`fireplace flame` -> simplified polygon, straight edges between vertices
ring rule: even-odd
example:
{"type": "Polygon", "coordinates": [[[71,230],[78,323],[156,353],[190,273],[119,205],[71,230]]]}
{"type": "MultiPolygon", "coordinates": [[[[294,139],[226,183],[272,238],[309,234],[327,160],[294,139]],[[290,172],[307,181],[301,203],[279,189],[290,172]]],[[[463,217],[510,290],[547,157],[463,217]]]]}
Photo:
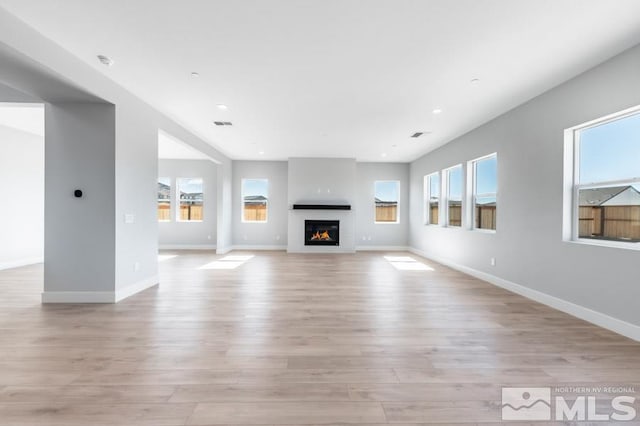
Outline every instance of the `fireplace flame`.
{"type": "Polygon", "coordinates": [[[326,241],[332,241],[331,237],[329,235],[328,231],[325,230],[321,232],[317,230],[315,234],[313,234],[311,240],[326,241]]]}

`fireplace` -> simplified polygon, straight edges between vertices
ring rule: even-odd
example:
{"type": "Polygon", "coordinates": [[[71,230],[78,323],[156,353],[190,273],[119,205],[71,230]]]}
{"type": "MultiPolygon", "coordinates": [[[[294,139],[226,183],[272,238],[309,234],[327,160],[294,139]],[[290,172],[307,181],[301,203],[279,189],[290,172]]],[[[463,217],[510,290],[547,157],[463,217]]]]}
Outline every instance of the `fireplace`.
{"type": "Polygon", "coordinates": [[[305,220],[305,246],[312,246],[316,245],[320,246],[339,246],[339,221],[335,220],[305,220]]]}

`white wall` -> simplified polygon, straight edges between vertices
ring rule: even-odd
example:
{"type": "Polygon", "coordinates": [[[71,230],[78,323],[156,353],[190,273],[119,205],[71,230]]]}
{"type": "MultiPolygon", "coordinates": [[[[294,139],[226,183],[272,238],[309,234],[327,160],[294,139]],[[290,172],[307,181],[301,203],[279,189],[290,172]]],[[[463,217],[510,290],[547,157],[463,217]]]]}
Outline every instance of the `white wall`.
{"type": "Polygon", "coordinates": [[[289,210],[288,233],[288,252],[344,252],[351,253],[355,251],[355,223],[356,185],[356,164],[355,159],[317,158],[290,158],[288,168],[288,203],[290,208],[292,204],[308,202],[335,204],[342,203],[351,205],[353,210],[347,211],[323,210],[289,210]],[[305,219],[314,220],[340,220],[340,246],[304,246],[304,223],[305,219]]]}
{"type": "Polygon", "coordinates": [[[171,214],[172,220],[168,222],[158,222],[160,248],[215,248],[217,239],[217,165],[209,160],[177,160],[159,159],[158,176],[170,178],[172,187],[171,214]],[[179,201],[176,196],[178,178],[203,178],[203,197],[204,201],[203,220],[199,222],[184,222],[176,221],[179,201]]]}
{"type": "Polygon", "coordinates": [[[29,264],[42,262],[44,253],[44,137],[0,125],[0,193],[2,197],[0,212],[0,270],[29,264]]]}
{"type": "MultiPolygon", "coordinates": [[[[640,47],[636,47],[620,55],[453,141],[411,164],[411,246],[428,256],[523,286],[525,291],[534,290],[539,297],[550,296],[598,312],[594,313],[559,301],[560,307],[566,310],[576,309],[578,314],[605,325],[617,324],[618,329],[627,327],[615,319],[640,326],[638,271],[640,251],[611,248],[567,242],[562,240],[563,205],[563,129],[640,104],[640,47]],[[424,175],[493,152],[498,152],[498,197],[497,230],[495,234],[423,225],[422,195],[424,175]],[[496,257],[496,267],[490,266],[490,257],[496,257]]],[[[632,328],[633,332],[640,339],[640,327],[632,328]]]]}
{"type": "Polygon", "coordinates": [[[287,242],[288,200],[287,196],[288,188],[288,163],[284,161],[233,161],[233,188],[232,193],[233,213],[232,217],[233,225],[233,243],[234,247],[286,248],[287,242]],[[268,216],[266,223],[242,223],[242,206],[241,185],[242,179],[259,179],[262,178],[269,179],[268,216]]]}
{"type": "Polygon", "coordinates": [[[359,250],[374,249],[397,248],[401,249],[408,246],[409,222],[409,163],[357,163],[356,220],[356,245],[359,250]],[[400,219],[399,223],[375,223],[375,181],[386,181],[400,181],[400,200],[399,207],[400,219]]]}

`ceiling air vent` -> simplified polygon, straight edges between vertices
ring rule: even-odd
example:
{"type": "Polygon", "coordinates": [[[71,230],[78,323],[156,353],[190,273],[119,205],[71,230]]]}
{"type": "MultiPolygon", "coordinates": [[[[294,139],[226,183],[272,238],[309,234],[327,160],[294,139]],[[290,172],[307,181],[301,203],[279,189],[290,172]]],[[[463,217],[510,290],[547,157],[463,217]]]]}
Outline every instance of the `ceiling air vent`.
{"type": "Polygon", "coordinates": [[[417,138],[421,136],[425,132],[417,132],[413,134],[412,133],[411,138],[417,138]]]}
{"type": "Polygon", "coordinates": [[[226,122],[218,121],[214,121],[214,124],[217,126],[231,126],[233,125],[232,122],[224,121],[226,122]]]}

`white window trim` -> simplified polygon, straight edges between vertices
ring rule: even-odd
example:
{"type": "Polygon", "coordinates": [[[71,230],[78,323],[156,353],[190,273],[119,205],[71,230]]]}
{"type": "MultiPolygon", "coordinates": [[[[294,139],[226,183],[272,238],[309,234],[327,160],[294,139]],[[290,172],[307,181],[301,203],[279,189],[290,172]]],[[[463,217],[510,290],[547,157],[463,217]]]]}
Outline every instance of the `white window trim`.
{"type": "Polygon", "coordinates": [[[423,217],[423,221],[424,225],[429,226],[441,226],[440,216],[441,204],[441,200],[442,198],[441,193],[438,197],[438,223],[431,223],[430,218],[430,210],[431,188],[431,178],[435,176],[439,178],[440,188],[441,186],[440,172],[437,171],[424,176],[423,185],[424,185],[423,190],[423,211],[424,209],[423,217]]]}
{"type": "Polygon", "coordinates": [[[240,209],[240,215],[241,223],[252,224],[264,224],[268,223],[269,217],[269,203],[270,195],[269,197],[270,189],[270,183],[268,178],[241,178],[241,186],[240,209]],[[244,190],[244,183],[249,180],[263,180],[267,182],[266,218],[262,221],[258,220],[244,220],[244,199],[245,195],[244,190]]]}
{"type": "Polygon", "coordinates": [[[202,179],[202,187],[203,199],[202,197],[203,219],[204,215],[205,195],[204,197],[205,190],[205,186],[204,177],[197,176],[191,177],[183,177],[175,177],[175,187],[174,196],[176,201],[175,205],[175,221],[178,223],[202,223],[205,219],[197,220],[184,220],[180,219],[180,208],[181,204],[180,195],[180,187],[178,183],[180,179],[202,179]]]}
{"type": "MultiPolygon", "coordinates": [[[[476,201],[479,195],[486,195],[484,194],[476,194],[477,174],[477,162],[494,157],[498,160],[498,156],[497,152],[493,152],[493,153],[479,157],[468,162],[467,173],[468,178],[467,179],[468,190],[467,205],[472,208],[467,209],[469,217],[467,219],[469,223],[469,230],[485,233],[494,234],[497,232],[497,221],[496,224],[496,229],[476,228],[476,201]]],[[[496,199],[496,210],[498,203],[498,190],[497,186],[498,184],[497,179],[498,171],[496,167],[496,191],[495,195],[496,199]]]]}
{"type": "Polygon", "coordinates": [[[444,227],[452,229],[465,229],[465,217],[466,211],[465,204],[465,172],[462,162],[453,166],[443,169],[441,178],[443,191],[444,196],[441,196],[441,205],[445,207],[438,209],[443,211],[440,217],[444,227]],[[459,166],[462,174],[462,181],[461,214],[461,226],[449,225],[449,192],[450,184],[449,173],[454,169],[458,168],[459,166]]]}
{"type": "Polygon", "coordinates": [[[400,180],[375,180],[374,183],[374,201],[373,206],[374,220],[374,224],[379,225],[395,225],[400,224],[401,210],[401,184],[400,180]],[[375,194],[376,184],[380,182],[381,183],[392,182],[397,184],[398,192],[397,208],[396,217],[396,221],[392,222],[379,222],[375,220],[376,216],[375,194]]]}
{"type": "Polygon", "coordinates": [[[602,240],[579,237],[579,190],[583,189],[612,186],[624,184],[640,184],[640,177],[635,177],[628,179],[612,181],[581,183],[579,166],[580,162],[580,131],[622,119],[640,113],[640,106],[636,106],[569,128],[564,130],[564,149],[563,216],[562,238],[564,242],[586,245],[625,249],[630,250],[640,250],[640,243],[632,242],[602,240]]]}

